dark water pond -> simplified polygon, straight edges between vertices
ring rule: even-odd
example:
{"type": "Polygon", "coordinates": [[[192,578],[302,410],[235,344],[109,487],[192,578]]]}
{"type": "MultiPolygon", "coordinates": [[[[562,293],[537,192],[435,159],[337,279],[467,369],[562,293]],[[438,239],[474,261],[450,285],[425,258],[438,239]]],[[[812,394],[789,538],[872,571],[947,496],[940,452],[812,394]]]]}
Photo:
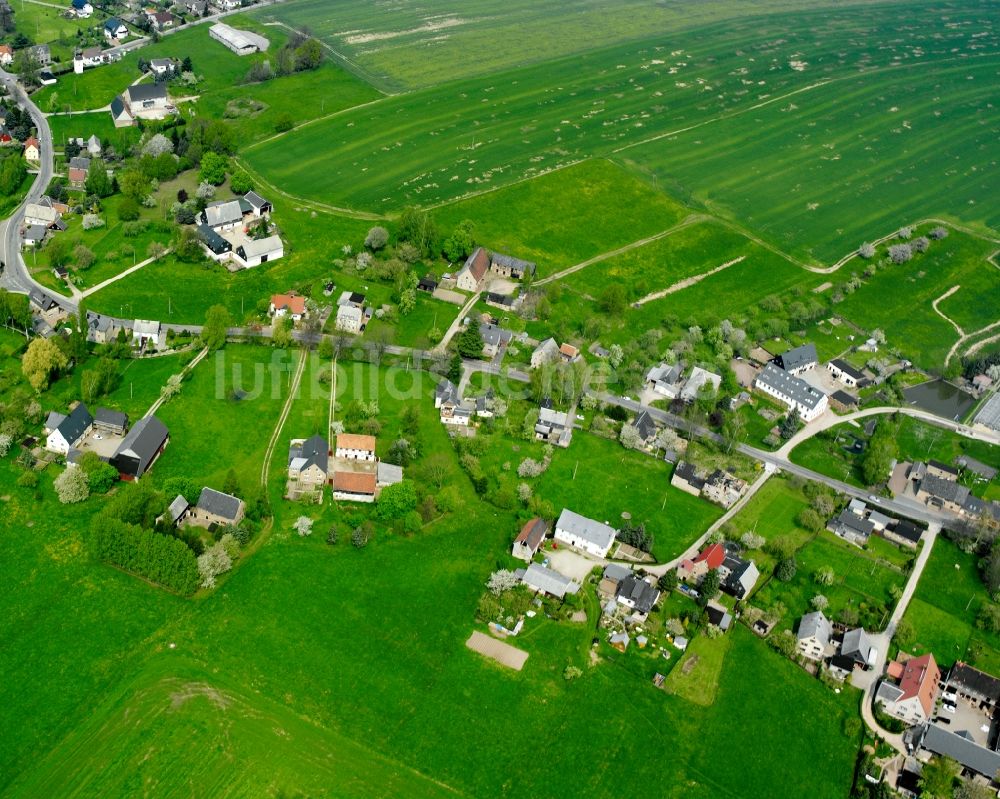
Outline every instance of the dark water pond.
{"type": "Polygon", "coordinates": [[[975,399],[969,394],[944,380],[934,380],[904,390],[904,394],[907,404],[948,419],[959,420],[967,414],[975,403],[975,399]]]}

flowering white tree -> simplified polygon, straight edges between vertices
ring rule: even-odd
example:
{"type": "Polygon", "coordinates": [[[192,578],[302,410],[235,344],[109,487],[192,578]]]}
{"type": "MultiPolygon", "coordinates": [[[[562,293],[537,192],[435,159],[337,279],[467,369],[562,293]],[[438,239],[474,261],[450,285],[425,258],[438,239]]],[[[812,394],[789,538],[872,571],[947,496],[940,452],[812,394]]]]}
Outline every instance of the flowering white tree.
{"type": "Polygon", "coordinates": [[[619,438],[622,445],[629,449],[639,449],[643,443],[641,436],[637,428],[629,423],[622,426],[619,438]]]}
{"type": "Polygon", "coordinates": [[[214,198],[217,189],[211,183],[205,182],[201,182],[196,191],[196,195],[199,199],[210,200],[214,198]]]}
{"type": "Polygon", "coordinates": [[[741,536],[740,541],[741,546],[748,550],[760,550],[766,542],[763,536],[751,532],[747,532],[741,536]]]}
{"type": "Polygon", "coordinates": [[[864,242],[858,249],[858,253],[862,258],[869,259],[873,257],[876,253],[876,249],[874,245],[868,242],[864,242]]]}
{"type": "Polygon", "coordinates": [[[516,576],[514,572],[506,569],[500,569],[491,574],[486,584],[491,593],[498,595],[517,586],[520,581],[516,576]]]}
{"type": "Polygon", "coordinates": [[[526,503],[533,497],[533,488],[528,484],[523,482],[518,485],[518,495],[521,502],[526,503]]]}
{"type": "Polygon", "coordinates": [[[827,597],[821,594],[818,594],[812,598],[811,603],[812,606],[815,610],[822,611],[827,608],[829,603],[827,597]]]}
{"type": "Polygon", "coordinates": [[[12,436],[5,433],[0,435],[0,458],[5,457],[8,453],[13,442],[12,436]]]}
{"type": "Polygon", "coordinates": [[[153,136],[143,145],[142,154],[155,157],[163,154],[172,153],[174,149],[173,142],[162,134],[158,133],[153,136]]]}
{"type": "Polygon", "coordinates": [[[311,535],[314,521],[306,516],[299,516],[293,526],[300,537],[305,537],[311,535]]]}
{"type": "Polygon", "coordinates": [[[221,541],[204,551],[197,559],[199,573],[202,578],[202,587],[211,588],[215,586],[217,576],[228,571],[232,568],[232,558],[221,541]]]}
{"type": "Polygon", "coordinates": [[[64,504],[76,503],[86,500],[89,495],[89,480],[87,475],[81,468],[74,466],[68,466],[64,472],[58,476],[54,482],[54,487],[60,502],[64,504]]]}

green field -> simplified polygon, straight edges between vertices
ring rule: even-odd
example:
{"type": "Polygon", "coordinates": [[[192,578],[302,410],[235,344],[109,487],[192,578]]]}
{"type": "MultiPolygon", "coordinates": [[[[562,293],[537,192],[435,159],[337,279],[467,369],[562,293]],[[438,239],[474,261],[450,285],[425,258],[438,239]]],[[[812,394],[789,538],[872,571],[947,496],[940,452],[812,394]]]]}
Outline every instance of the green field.
{"type": "Polygon", "coordinates": [[[794,4],[777,0],[755,3],[715,0],[695,6],[650,5],[636,0],[625,0],[612,6],[597,0],[572,0],[557,4],[541,5],[525,0],[515,2],[435,0],[419,3],[407,0],[386,7],[342,4],[333,7],[322,0],[304,0],[257,12],[262,19],[273,19],[320,36],[346,66],[387,91],[414,88],[540,61],[636,38],[637,33],[665,32],[752,13],[795,8],[794,4]]]}

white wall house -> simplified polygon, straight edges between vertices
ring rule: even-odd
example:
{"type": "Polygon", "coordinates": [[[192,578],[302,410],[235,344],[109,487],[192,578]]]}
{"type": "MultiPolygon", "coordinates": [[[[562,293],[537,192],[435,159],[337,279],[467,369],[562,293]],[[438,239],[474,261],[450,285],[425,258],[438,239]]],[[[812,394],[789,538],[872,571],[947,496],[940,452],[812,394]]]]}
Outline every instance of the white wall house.
{"type": "Polygon", "coordinates": [[[602,558],[606,556],[617,534],[616,530],[608,525],[585,517],[565,508],[561,514],[556,524],[554,538],[557,540],[595,556],[602,558]]]}
{"type": "Polygon", "coordinates": [[[376,440],[374,436],[350,434],[341,434],[337,436],[335,454],[337,458],[353,460],[374,462],[376,460],[375,449],[376,440]]]}
{"type": "Polygon", "coordinates": [[[812,660],[822,660],[825,654],[832,635],[832,625],[822,612],[815,611],[804,615],[800,621],[797,637],[797,649],[800,655],[812,660]]]}
{"type": "Polygon", "coordinates": [[[803,421],[809,422],[819,417],[828,408],[828,400],[827,396],[804,381],[786,372],[773,364],[768,364],[755,379],[755,387],[764,393],[776,399],[790,409],[795,411],[803,421]]]}

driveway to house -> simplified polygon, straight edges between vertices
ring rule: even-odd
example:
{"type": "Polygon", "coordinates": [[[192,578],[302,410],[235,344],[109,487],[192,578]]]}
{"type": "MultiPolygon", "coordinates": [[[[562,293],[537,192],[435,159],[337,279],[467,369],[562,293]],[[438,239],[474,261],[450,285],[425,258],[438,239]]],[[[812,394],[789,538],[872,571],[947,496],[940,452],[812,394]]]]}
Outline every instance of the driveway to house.
{"type": "Polygon", "coordinates": [[[450,341],[454,336],[462,327],[462,323],[465,317],[471,310],[479,299],[481,292],[477,292],[472,295],[461,309],[455,320],[451,324],[440,342],[432,350],[432,352],[439,353],[444,353],[450,341]]]}
{"type": "Polygon", "coordinates": [[[567,548],[561,543],[558,549],[548,550],[545,554],[549,561],[549,566],[562,575],[582,584],[595,566],[603,567],[611,561],[604,558],[598,558],[567,548]]]}

